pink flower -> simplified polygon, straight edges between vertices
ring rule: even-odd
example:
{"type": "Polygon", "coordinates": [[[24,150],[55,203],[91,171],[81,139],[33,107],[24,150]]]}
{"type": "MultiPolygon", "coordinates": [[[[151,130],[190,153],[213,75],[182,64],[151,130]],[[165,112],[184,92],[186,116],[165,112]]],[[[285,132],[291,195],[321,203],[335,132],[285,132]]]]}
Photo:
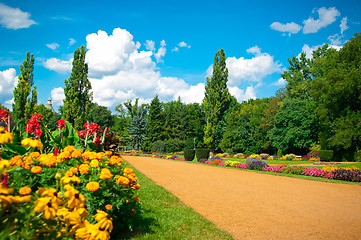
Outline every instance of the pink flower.
{"type": "Polygon", "coordinates": [[[82,131],[77,131],[78,136],[82,138],[84,138],[86,134],[84,130],[80,130],[82,131]]]}
{"type": "Polygon", "coordinates": [[[98,137],[97,137],[94,142],[97,146],[100,146],[101,142],[100,138],[98,137]]]}

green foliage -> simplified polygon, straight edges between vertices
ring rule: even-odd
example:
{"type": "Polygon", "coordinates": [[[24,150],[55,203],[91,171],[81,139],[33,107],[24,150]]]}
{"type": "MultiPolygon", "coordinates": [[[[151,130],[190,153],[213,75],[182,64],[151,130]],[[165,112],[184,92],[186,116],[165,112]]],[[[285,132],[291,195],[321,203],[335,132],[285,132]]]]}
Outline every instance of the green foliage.
{"type": "Polygon", "coordinates": [[[161,140],[156,140],[158,141],[153,142],[152,146],[151,151],[154,152],[164,153],[166,149],[166,144],[165,142],[161,140]]]}
{"type": "Polygon", "coordinates": [[[163,112],[163,107],[157,95],[152,99],[152,100],[149,107],[149,111],[147,121],[148,119],[148,122],[147,141],[154,142],[158,140],[163,140],[165,139],[164,134],[164,130],[163,128],[165,120],[163,112]]]}
{"type": "Polygon", "coordinates": [[[357,162],[361,162],[361,150],[358,150],[357,153],[357,158],[358,156],[357,162]]]}
{"type": "Polygon", "coordinates": [[[185,149],[183,150],[184,154],[184,157],[186,161],[193,161],[195,156],[195,150],[193,149],[185,149]]]}
{"type": "Polygon", "coordinates": [[[194,144],[194,140],[189,138],[184,142],[184,148],[187,149],[194,149],[195,148],[194,144]]]}
{"type": "Polygon", "coordinates": [[[89,122],[96,123],[101,126],[104,127],[111,127],[112,125],[112,120],[111,111],[106,108],[108,107],[98,105],[97,103],[91,103],[86,118],[89,122]]]}
{"type": "Polygon", "coordinates": [[[81,47],[75,50],[74,55],[72,66],[72,72],[70,77],[64,81],[65,83],[64,93],[65,95],[64,104],[62,108],[62,113],[64,120],[68,121],[77,129],[81,129],[85,121],[91,101],[92,101],[91,84],[87,77],[88,71],[88,66],[85,62],[85,57],[86,53],[85,48],[83,45],[81,47]]]}
{"type": "Polygon", "coordinates": [[[292,152],[300,154],[304,154],[308,152],[309,147],[317,140],[317,123],[314,116],[313,105],[309,100],[290,99],[286,99],[276,115],[274,121],[275,121],[274,126],[268,133],[274,147],[281,150],[286,153],[292,152]]]}
{"type": "Polygon", "coordinates": [[[141,147],[146,137],[147,127],[146,112],[147,111],[141,108],[138,108],[136,113],[134,113],[133,117],[128,129],[128,133],[130,137],[128,139],[128,145],[131,149],[136,150],[140,150],[141,147]]]}
{"type": "Polygon", "coordinates": [[[319,150],[319,156],[321,161],[331,162],[330,161],[332,160],[333,154],[333,150],[319,150]]]}
{"type": "Polygon", "coordinates": [[[203,100],[203,105],[205,113],[206,118],[206,122],[204,138],[204,143],[213,151],[217,148],[216,143],[220,141],[219,136],[223,135],[220,133],[216,134],[216,129],[219,131],[218,125],[224,117],[224,113],[228,110],[231,100],[231,96],[229,93],[227,85],[228,77],[228,70],[226,66],[226,61],[225,54],[223,48],[215,54],[212,74],[211,78],[207,78],[207,83],[205,87],[205,96],[203,100]]]}
{"type": "MultiPolygon", "coordinates": [[[[53,116],[54,114],[54,112],[53,111],[42,104],[35,106],[35,113],[37,113],[41,115],[42,117],[44,122],[49,123],[49,122],[53,116]]],[[[30,117],[30,114],[29,115],[30,117]]]]}
{"type": "Polygon", "coordinates": [[[19,121],[22,119],[26,120],[30,118],[30,114],[33,113],[37,102],[37,95],[36,86],[34,86],[32,93],[31,98],[29,97],[31,89],[34,84],[33,80],[34,60],[34,55],[27,52],[26,60],[24,60],[22,65],[20,65],[20,70],[21,74],[18,77],[18,83],[13,92],[14,96],[13,111],[13,116],[15,121],[19,121]]]}
{"type": "Polygon", "coordinates": [[[209,159],[210,151],[209,149],[205,148],[196,148],[195,151],[195,153],[197,157],[197,159],[209,159]]]}
{"type": "Polygon", "coordinates": [[[181,151],[184,147],[184,141],[180,139],[176,138],[172,139],[168,139],[166,142],[166,152],[169,153],[181,151]]]}

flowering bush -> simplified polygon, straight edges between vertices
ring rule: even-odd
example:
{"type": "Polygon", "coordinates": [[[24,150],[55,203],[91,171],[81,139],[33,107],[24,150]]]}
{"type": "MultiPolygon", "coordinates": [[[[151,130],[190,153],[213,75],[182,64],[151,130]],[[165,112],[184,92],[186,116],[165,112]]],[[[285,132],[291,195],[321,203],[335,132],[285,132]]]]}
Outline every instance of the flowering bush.
{"type": "Polygon", "coordinates": [[[264,166],[262,170],[265,171],[269,172],[282,173],[282,170],[286,168],[286,166],[280,165],[276,166],[264,166]]]}
{"type": "Polygon", "coordinates": [[[5,186],[7,190],[0,189],[1,215],[7,213],[7,230],[26,233],[34,238],[43,238],[54,239],[58,237],[65,238],[69,236],[84,239],[98,239],[99,234],[103,235],[100,239],[108,239],[109,233],[116,235],[119,231],[131,228],[135,220],[135,213],[139,211],[138,197],[134,196],[139,187],[138,180],[132,169],[121,166],[123,161],[119,156],[113,156],[111,152],[97,152],[85,151],[68,146],[56,156],[52,153],[42,154],[35,152],[28,153],[23,156],[17,155],[8,160],[1,160],[0,169],[5,171],[0,172],[5,186]],[[27,200],[26,205],[23,201],[18,205],[12,206],[10,197],[3,195],[11,192],[18,192],[23,195],[29,195],[26,199],[14,196],[20,201],[27,200]],[[18,217],[19,212],[27,216],[18,217]],[[61,236],[54,236],[54,231],[61,236]],[[16,225],[14,219],[19,219],[16,225]],[[88,213],[94,217],[88,217],[88,213]]]}
{"type": "Polygon", "coordinates": [[[332,172],[334,176],[333,178],[339,180],[347,181],[352,182],[361,182],[361,171],[359,170],[351,170],[341,169],[337,169],[332,172]]]}
{"type": "Polygon", "coordinates": [[[333,179],[333,172],[329,171],[321,170],[323,169],[313,168],[306,168],[303,173],[303,175],[317,177],[322,177],[330,179],[333,179]]]}
{"type": "Polygon", "coordinates": [[[283,169],[282,170],[283,173],[294,174],[298,175],[302,175],[303,173],[307,168],[308,167],[296,166],[289,166],[283,169]]]}
{"type": "Polygon", "coordinates": [[[248,169],[249,167],[249,165],[245,163],[239,163],[241,164],[237,164],[236,167],[237,168],[248,169]]]}
{"type": "Polygon", "coordinates": [[[238,165],[239,164],[241,163],[238,161],[231,161],[229,160],[225,162],[225,166],[234,167],[238,165]]]}
{"type": "Polygon", "coordinates": [[[264,161],[259,159],[253,159],[251,158],[246,160],[246,164],[248,165],[250,170],[261,170],[264,168],[262,167],[268,166],[267,162],[264,161]]]}
{"type": "Polygon", "coordinates": [[[208,160],[203,163],[208,164],[210,164],[211,166],[212,162],[211,160],[208,160]]]}

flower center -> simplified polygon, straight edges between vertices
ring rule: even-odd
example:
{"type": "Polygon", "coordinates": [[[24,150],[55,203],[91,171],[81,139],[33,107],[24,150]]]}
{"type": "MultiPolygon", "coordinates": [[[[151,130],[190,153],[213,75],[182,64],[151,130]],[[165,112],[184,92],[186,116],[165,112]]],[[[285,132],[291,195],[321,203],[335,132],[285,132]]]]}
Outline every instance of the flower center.
{"type": "Polygon", "coordinates": [[[75,196],[75,198],[79,198],[79,193],[77,193],[73,196],[75,196]]]}

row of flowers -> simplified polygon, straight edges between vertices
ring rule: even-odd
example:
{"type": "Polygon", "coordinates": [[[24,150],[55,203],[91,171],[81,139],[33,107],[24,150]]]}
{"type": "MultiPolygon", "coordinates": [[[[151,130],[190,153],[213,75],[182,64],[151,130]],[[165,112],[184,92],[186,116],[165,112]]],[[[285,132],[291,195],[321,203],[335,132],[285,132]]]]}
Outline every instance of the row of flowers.
{"type": "MultiPolygon", "coordinates": [[[[0,212],[2,219],[1,231],[10,236],[15,236],[16,238],[53,239],[75,238],[80,239],[109,239],[111,235],[117,235],[120,231],[131,229],[135,221],[137,212],[140,210],[139,199],[136,195],[136,191],[140,188],[137,177],[132,169],[125,167],[121,157],[113,155],[111,151],[99,152],[85,151],[69,146],[57,153],[49,153],[29,152],[22,156],[17,154],[9,160],[0,159],[0,172],[2,183],[0,187],[0,212]]],[[[23,139],[23,145],[32,144],[33,139],[23,139]]],[[[33,149],[38,148],[39,142],[34,143],[33,149]]]]}
{"type": "Polygon", "coordinates": [[[293,161],[320,161],[320,160],[317,153],[307,155],[303,156],[298,156],[294,154],[288,154],[281,156],[266,154],[267,153],[258,154],[246,155],[241,153],[235,154],[221,153],[217,153],[219,154],[211,154],[211,157],[231,158],[246,159],[261,159],[270,161],[274,160],[293,161]]]}

